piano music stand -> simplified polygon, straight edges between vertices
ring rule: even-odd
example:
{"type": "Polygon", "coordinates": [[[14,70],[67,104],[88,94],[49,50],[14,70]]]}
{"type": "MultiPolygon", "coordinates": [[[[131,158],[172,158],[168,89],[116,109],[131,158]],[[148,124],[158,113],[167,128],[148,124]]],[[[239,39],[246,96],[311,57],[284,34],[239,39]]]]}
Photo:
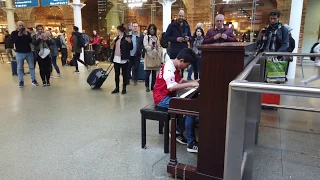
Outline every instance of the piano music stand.
{"type": "Polygon", "coordinates": [[[223,43],[199,46],[198,48],[202,51],[201,74],[201,85],[200,89],[201,95],[199,99],[183,99],[175,98],[170,101],[169,113],[172,118],[171,125],[171,142],[170,161],[167,166],[167,172],[182,178],[198,180],[219,180],[223,179],[224,167],[225,143],[226,127],[229,83],[239,75],[243,70],[249,60],[245,57],[246,51],[255,51],[255,43],[243,43],[237,42],[235,43],[223,43]],[[177,114],[196,116],[200,116],[199,127],[199,145],[197,167],[189,166],[178,163],[176,156],[175,128],[176,128],[175,118],[177,114]]]}

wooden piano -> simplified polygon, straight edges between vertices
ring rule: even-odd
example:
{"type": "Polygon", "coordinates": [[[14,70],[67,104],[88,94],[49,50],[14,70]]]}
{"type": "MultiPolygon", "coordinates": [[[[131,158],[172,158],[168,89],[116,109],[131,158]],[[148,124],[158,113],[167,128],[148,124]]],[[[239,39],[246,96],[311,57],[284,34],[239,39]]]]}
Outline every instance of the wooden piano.
{"type": "Polygon", "coordinates": [[[256,47],[255,43],[246,43],[236,42],[234,43],[224,43],[199,46],[198,48],[202,50],[201,73],[201,86],[190,90],[179,98],[175,98],[170,101],[169,112],[171,116],[171,138],[170,161],[167,166],[167,172],[175,176],[186,179],[197,180],[219,180],[223,179],[224,167],[225,140],[226,130],[227,108],[228,96],[228,84],[242,72],[244,68],[254,57],[256,47]],[[200,116],[199,129],[199,138],[198,136],[199,145],[197,167],[187,165],[178,163],[176,155],[176,117],[180,115],[200,116]]]}

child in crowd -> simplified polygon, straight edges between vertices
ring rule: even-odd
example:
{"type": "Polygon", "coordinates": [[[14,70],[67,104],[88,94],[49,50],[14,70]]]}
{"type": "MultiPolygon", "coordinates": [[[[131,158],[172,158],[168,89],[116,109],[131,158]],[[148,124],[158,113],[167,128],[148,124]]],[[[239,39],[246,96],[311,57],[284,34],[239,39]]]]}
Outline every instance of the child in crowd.
{"type": "MultiPolygon", "coordinates": [[[[167,62],[165,64],[161,69],[157,77],[155,85],[153,94],[154,102],[158,107],[168,109],[171,98],[176,96],[176,91],[186,88],[193,87],[199,87],[199,81],[188,81],[182,80],[181,74],[181,70],[185,69],[190,65],[196,63],[196,55],[191,48],[186,48],[181,50],[175,59],[167,62]]],[[[183,137],[184,126],[184,122],[182,127],[177,127],[177,133],[176,140],[182,144],[188,143],[187,152],[198,152],[198,144],[195,139],[195,135],[194,131],[195,125],[195,118],[189,117],[191,116],[186,116],[185,121],[186,132],[187,136],[187,140],[183,137]]]]}

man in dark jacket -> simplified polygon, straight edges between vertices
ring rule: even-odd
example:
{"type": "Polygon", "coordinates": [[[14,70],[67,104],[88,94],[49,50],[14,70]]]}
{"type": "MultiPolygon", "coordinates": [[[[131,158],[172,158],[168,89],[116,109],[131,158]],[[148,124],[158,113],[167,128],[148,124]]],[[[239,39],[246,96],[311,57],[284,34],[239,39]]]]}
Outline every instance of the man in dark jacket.
{"type": "Polygon", "coordinates": [[[204,39],[203,43],[206,44],[221,43],[226,42],[235,42],[237,41],[231,29],[229,28],[224,27],[224,15],[220,14],[216,16],[215,21],[215,26],[217,27],[213,27],[209,30],[204,38],[204,39]]]}
{"type": "Polygon", "coordinates": [[[130,34],[127,34],[127,36],[131,36],[132,44],[133,44],[133,48],[130,52],[130,56],[131,56],[129,60],[128,75],[128,84],[130,83],[131,73],[131,69],[132,71],[132,78],[134,82],[134,86],[138,85],[137,84],[138,77],[139,73],[139,69],[141,57],[142,52],[144,47],[143,45],[143,41],[144,37],[143,33],[138,32],[138,23],[134,22],[136,23],[132,23],[132,35],[129,31],[130,34]]]}
{"type": "Polygon", "coordinates": [[[11,39],[11,35],[10,35],[8,30],[5,30],[4,33],[5,37],[4,39],[6,54],[8,58],[8,63],[11,63],[11,61],[13,58],[13,51],[12,53],[14,46],[11,39]]]}
{"type": "Polygon", "coordinates": [[[83,64],[83,65],[87,67],[88,71],[89,70],[89,66],[82,60],[80,58],[80,54],[82,53],[82,49],[79,45],[78,40],[79,42],[79,38],[83,38],[82,34],[80,33],[79,32],[79,28],[76,26],[73,27],[72,40],[72,46],[73,60],[75,64],[76,68],[76,71],[73,72],[78,74],[80,73],[78,67],[78,61],[83,64]]]}
{"type": "Polygon", "coordinates": [[[30,44],[32,41],[31,35],[26,30],[24,26],[24,23],[18,20],[17,25],[17,30],[12,32],[11,35],[12,42],[15,44],[16,50],[17,71],[17,72],[19,79],[19,86],[20,88],[24,87],[24,81],[23,74],[24,76],[23,70],[24,60],[26,59],[30,70],[30,74],[32,81],[32,85],[36,86],[40,85],[37,83],[35,75],[34,62],[33,53],[32,55],[30,44]]]}
{"type": "Polygon", "coordinates": [[[170,23],[166,31],[166,34],[165,34],[167,38],[170,43],[168,50],[168,53],[170,57],[170,59],[175,59],[178,54],[182,49],[187,48],[188,48],[188,42],[192,41],[191,40],[191,34],[190,27],[188,23],[184,18],[185,13],[184,12],[183,10],[180,10],[178,14],[178,18],[177,20],[170,23]]]}

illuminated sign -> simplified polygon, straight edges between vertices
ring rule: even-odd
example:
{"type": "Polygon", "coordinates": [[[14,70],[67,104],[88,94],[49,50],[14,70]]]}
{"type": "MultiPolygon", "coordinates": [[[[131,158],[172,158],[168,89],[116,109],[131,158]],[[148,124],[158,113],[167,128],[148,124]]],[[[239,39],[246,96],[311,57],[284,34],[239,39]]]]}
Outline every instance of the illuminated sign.
{"type": "Polygon", "coordinates": [[[68,0],[41,0],[42,7],[43,6],[55,6],[68,5],[69,1],[68,3],[68,0]]]}
{"type": "Polygon", "coordinates": [[[21,8],[34,7],[39,6],[39,0],[15,0],[14,3],[15,8],[21,8]]]}

